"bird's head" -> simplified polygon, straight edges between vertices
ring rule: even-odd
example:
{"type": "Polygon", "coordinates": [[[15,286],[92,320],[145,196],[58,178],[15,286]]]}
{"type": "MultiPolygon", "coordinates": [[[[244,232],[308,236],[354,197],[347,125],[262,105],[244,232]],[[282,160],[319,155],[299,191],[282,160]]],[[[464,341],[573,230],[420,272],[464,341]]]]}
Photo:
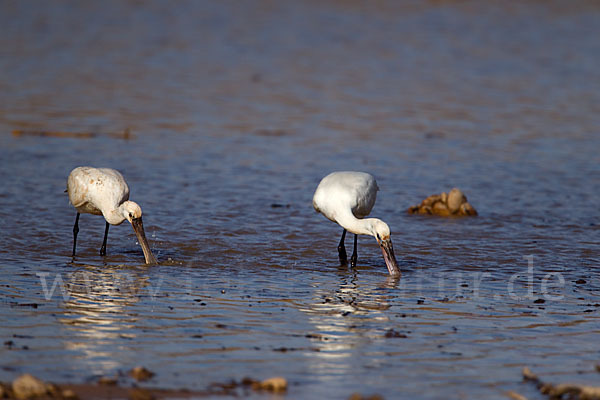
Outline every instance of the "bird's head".
{"type": "Polygon", "coordinates": [[[142,219],[142,211],[140,206],[136,203],[132,201],[127,201],[122,204],[121,208],[124,210],[125,217],[131,224],[138,239],[139,244],[142,248],[147,264],[154,264],[158,263],[151,251],[145,236],[142,219]]]}
{"type": "Polygon", "coordinates": [[[384,221],[374,218],[372,220],[371,229],[375,237],[380,245],[383,240],[389,240],[390,236],[390,230],[388,225],[384,221]]]}
{"type": "Polygon", "coordinates": [[[140,206],[136,203],[132,201],[127,201],[125,202],[124,202],[122,207],[125,219],[126,218],[131,224],[133,219],[141,218],[142,214],[142,211],[140,206]]]}
{"type": "Polygon", "coordinates": [[[383,256],[390,275],[399,276],[400,272],[395,256],[391,240],[389,226],[384,222],[378,219],[373,219],[371,227],[373,234],[382,250],[383,256]]]}

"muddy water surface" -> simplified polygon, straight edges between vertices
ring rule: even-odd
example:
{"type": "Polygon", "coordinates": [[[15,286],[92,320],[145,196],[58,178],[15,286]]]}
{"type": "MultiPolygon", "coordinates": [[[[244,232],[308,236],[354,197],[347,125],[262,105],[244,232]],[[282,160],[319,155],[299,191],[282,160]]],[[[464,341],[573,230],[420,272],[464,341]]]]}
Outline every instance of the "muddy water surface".
{"type": "Polygon", "coordinates": [[[354,392],[397,398],[503,398],[510,389],[536,399],[535,387],[521,383],[520,368],[527,365],[547,379],[597,384],[600,299],[598,183],[600,179],[600,56],[599,7],[594,2],[413,2],[372,4],[359,2],[148,2],[10,2],[0,5],[0,166],[2,181],[0,188],[0,321],[0,380],[10,380],[25,371],[54,382],[90,382],[142,364],[158,374],[146,386],[204,389],[214,382],[281,375],[288,379],[290,398],[345,398],[354,392]],[[321,177],[332,170],[371,171],[381,188],[373,214],[388,222],[403,275],[399,282],[390,279],[374,239],[361,236],[356,270],[338,266],[336,248],[341,229],[312,210],[312,194],[321,177]],[[130,226],[111,227],[106,258],[98,256],[104,224],[99,216],[81,215],[77,258],[70,258],[74,212],[64,192],[68,172],[77,165],[112,166],[128,178],[132,199],[143,206],[145,232],[161,265],[147,268],[130,226]],[[454,186],[460,187],[481,215],[472,219],[441,219],[406,215],[406,207],[454,186]],[[39,131],[89,133],[86,138],[29,135],[39,131]],[[121,138],[128,127],[132,137],[121,138]]]}

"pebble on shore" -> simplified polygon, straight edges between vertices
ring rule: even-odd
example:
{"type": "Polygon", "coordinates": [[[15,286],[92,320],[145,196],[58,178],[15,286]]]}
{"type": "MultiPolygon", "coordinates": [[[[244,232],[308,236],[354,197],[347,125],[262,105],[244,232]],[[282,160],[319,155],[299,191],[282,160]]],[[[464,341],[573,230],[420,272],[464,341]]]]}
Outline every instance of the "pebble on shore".
{"type": "Polygon", "coordinates": [[[130,376],[135,379],[139,382],[143,382],[148,380],[152,378],[155,374],[151,371],[142,366],[137,366],[132,369],[129,373],[130,376]]]}
{"type": "Polygon", "coordinates": [[[40,380],[29,374],[23,374],[15,379],[12,384],[12,388],[14,396],[18,399],[27,399],[42,396],[46,394],[47,390],[46,386],[43,381],[40,380]]]}
{"type": "Polygon", "coordinates": [[[412,206],[407,209],[408,213],[415,214],[436,215],[445,217],[452,216],[474,216],[478,215],[476,210],[471,206],[463,192],[459,188],[454,188],[448,193],[444,192],[440,194],[430,196],[425,199],[418,205],[412,206]]]}
{"type": "Polygon", "coordinates": [[[267,379],[260,382],[256,382],[251,385],[254,390],[264,390],[269,391],[275,393],[282,393],[287,391],[287,380],[282,377],[274,377],[267,379]]]}

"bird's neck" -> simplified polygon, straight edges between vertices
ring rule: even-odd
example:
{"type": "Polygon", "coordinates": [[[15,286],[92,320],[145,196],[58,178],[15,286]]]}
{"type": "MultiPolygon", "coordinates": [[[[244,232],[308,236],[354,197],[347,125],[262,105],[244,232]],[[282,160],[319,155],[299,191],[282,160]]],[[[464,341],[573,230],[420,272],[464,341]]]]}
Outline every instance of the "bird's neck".
{"type": "Polygon", "coordinates": [[[103,212],[103,215],[107,222],[112,225],[118,225],[122,223],[125,219],[123,205],[120,205],[120,206],[107,212],[103,212]]]}
{"type": "Polygon", "coordinates": [[[373,222],[377,220],[376,218],[372,218],[360,219],[356,218],[351,211],[336,214],[336,222],[348,231],[352,233],[359,234],[375,236],[373,228],[373,222]]]}

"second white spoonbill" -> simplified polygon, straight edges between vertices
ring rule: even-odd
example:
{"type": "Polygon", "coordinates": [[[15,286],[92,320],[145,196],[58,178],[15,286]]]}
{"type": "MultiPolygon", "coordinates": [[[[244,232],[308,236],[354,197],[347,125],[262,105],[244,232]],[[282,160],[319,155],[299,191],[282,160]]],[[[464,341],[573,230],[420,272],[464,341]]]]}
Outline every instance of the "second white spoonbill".
{"type": "Polygon", "coordinates": [[[378,186],[373,176],[363,172],[341,171],[331,173],[322,179],[315,192],[313,199],[313,205],[316,211],[320,212],[327,218],[343,227],[343,232],[338,247],[339,259],[342,264],[347,264],[347,257],[344,242],[347,230],[354,234],[354,249],[351,258],[351,266],[355,268],[357,259],[357,235],[362,234],[374,236],[382,250],[385,262],[391,276],[400,276],[400,271],[396,261],[390,236],[390,230],[387,224],[378,218],[364,218],[370,213],[375,203],[378,186]]]}
{"type": "Polygon", "coordinates": [[[73,244],[73,256],[75,256],[77,236],[79,229],[78,224],[80,213],[86,213],[105,216],[106,224],[103,243],[99,255],[106,256],[106,246],[109,224],[118,225],[127,220],[132,226],[142,249],[147,264],[156,264],[157,260],[152,253],[146,239],[142,221],[142,210],[138,204],[129,200],[129,188],[123,176],[116,170],[108,168],[77,167],[70,173],[67,183],[67,190],[71,204],[76,208],[77,214],[73,230],[74,239],[73,244]]]}

